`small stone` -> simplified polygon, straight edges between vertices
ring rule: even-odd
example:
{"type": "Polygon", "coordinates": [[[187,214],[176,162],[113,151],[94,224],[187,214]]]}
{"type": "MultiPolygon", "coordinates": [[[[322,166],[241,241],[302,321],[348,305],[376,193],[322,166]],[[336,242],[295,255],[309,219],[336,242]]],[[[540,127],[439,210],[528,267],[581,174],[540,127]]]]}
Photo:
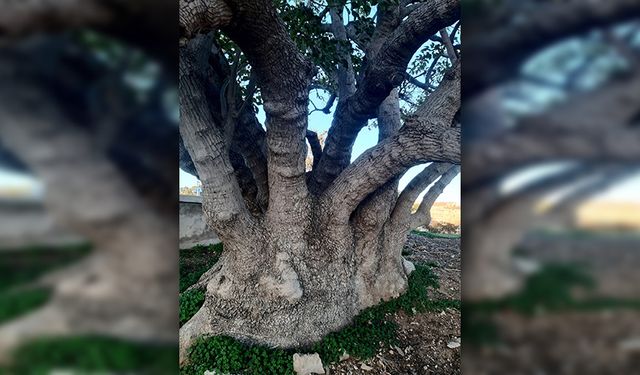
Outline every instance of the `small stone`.
{"type": "Polygon", "coordinates": [[[373,368],[363,363],[361,366],[361,369],[365,371],[369,371],[373,370],[373,368]]]}
{"type": "Polygon", "coordinates": [[[622,350],[627,351],[640,351],[640,338],[632,338],[623,341],[619,344],[619,348],[622,350]]]}
{"type": "Polygon", "coordinates": [[[399,354],[402,356],[404,356],[405,355],[402,349],[397,346],[393,346],[394,348],[398,353],[399,354]]]}
{"type": "Polygon", "coordinates": [[[325,372],[320,356],[316,353],[312,354],[301,354],[295,353],[293,356],[293,364],[294,370],[297,375],[324,374],[325,372]]]}
{"type": "Polygon", "coordinates": [[[452,349],[457,348],[461,346],[461,343],[460,338],[453,338],[455,339],[451,340],[447,343],[447,347],[452,349]]]}
{"type": "Polygon", "coordinates": [[[409,275],[416,270],[415,265],[411,262],[407,260],[403,257],[402,260],[403,268],[406,274],[407,275],[409,275]]]}
{"type": "Polygon", "coordinates": [[[345,351],[342,352],[344,353],[340,356],[339,361],[341,362],[349,359],[350,357],[350,355],[345,351]]]}

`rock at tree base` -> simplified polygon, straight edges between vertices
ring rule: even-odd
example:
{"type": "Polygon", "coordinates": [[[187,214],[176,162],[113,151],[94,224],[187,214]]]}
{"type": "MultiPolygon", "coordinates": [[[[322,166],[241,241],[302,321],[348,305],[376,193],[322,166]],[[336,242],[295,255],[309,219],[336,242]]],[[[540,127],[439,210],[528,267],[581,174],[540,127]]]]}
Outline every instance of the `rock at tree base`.
{"type": "Polygon", "coordinates": [[[402,262],[404,270],[406,274],[406,275],[410,275],[414,270],[415,272],[415,266],[412,262],[407,260],[404,258],[402,258],[402,262]]]}
{"type": "Polygon", "coordinates": [[[297,353],[293,355],[294,372],[295,371],[297,375],[323,374],[325,373],[323,365],[321,360],[319,354],[316,353],[307,355],[302,355],[297,353]]]}

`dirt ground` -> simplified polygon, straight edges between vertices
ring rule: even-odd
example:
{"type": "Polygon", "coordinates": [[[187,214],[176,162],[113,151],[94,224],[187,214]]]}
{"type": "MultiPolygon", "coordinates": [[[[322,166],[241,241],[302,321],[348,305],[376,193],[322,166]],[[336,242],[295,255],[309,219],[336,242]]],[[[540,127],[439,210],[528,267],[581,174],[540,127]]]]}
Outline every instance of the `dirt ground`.
{"type": "MultiPolygon", "coordinates": [[[[629,375],[640,374],[640,310],[636,308],[610,307],[591,310],[571,310],[555,312],[542,312],[529,317],[509,311],[502,311],[494,316],[499,340],[494,344],[478,346],[466,345],[463,369],[465,374],[482,375],[504,374],[559,375],[629,375]]],[[[631,236],[581,236],[575,237],[531,236],[522,245],[519,254],[540,263],[585,264],[597,285],[594,296],[637,301],[640,296],[640,238],[631,236]]]]}
{"type": "MultiPolygon", "coordinates": [[[[346,360],[329,368],[329,374],[383,374],[387,375],[460,374],[461,360],[460,339],[461,328],[460,311],[453,309],[440,312],[428,312],[411,316],[401,312],[394,314],[393,318],[400,326],[398,334],[399,345],[383,347],[374,358],[364,361],[358,361],[352,358],[346,360]]],[[[460,250],[460,239],[429,238],[411,235],[405,247],[406,258],[416,263],[428,263],[434,265],[434,270],[440,279],[440,289],[431,297],[435,299],[459,299],[461,286],[460,269],[461,265],[460,250]]]]}

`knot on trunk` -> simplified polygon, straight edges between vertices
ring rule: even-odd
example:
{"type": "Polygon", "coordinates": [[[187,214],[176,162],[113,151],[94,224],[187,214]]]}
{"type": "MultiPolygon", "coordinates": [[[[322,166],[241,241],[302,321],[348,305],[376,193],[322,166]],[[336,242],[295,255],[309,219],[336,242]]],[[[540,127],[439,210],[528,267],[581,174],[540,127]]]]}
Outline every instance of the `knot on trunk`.
{"type": "Polygon", "coordinates": [[[259,286],[267,293],[268,297],[274,298],[281,298],[286,300],[290,303],[293,303],[299,300],[303,296],[303,291],[299,280],[298,275],[291,265],[289,254],[281,252],[276,255],[275,270],[276,274],[275,277],[270,275],[260,277],[259,286]]]}

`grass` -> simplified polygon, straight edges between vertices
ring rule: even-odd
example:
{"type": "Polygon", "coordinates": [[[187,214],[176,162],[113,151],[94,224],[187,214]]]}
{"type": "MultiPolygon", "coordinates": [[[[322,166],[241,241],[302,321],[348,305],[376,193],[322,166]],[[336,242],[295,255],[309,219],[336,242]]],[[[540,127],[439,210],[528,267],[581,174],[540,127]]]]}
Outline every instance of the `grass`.
{"type": "Polygon", "coordinates": [[[223,250],[223,246],[221,242],[219,244],[203,246],[204,245],[197,245],[191,249],[180,250],[179,265],[180,277],[179,284],[180,292],[182,292],[192,285],[196,283],[203,273],[210,269],[218,260],[223,250]]]}
{"type": "Polygon", "coordinates": [[[45,304],[48,300],[50,295],[50,291],[46,289],[33,289],[17,292],[10,292],[0,293],[0,324],[2,324],[37,308],[45,304]]]}
{"type": "Polygon", "coordinates": [[[76,261],[89,253],[91,248],[90,244],[82,244],[57,247],[34,246],[21,249],[6,249],[0,250],[0,292],[7,290],[17,285],[24,284],[33,281],[45,273],[76,261]]]}
{"type": "Polygon", "coordinates": [[[461,235],[459,234],[436,233],[425,231],[420,231],[414,230],[410,233],[417,235],[429,238],[439,238],[452,239],[456,239],[461,238],[461,235]]]}
{"type": "MultiPolygon", "coordinates": [[[[125,373],[170,375],[178,372],[178,348],[174,345],[161,346],[147,343],[133,343],[112,338],[93,336],[50,338],[31,341],[20,347],[13,353],[11,367],[0,367],[0,374],[39,375],[50,374],[53,370],[60,369],[74,370],[74,373],[125,373]]],[[[10,290],[15,287],[22,286],[37,279],[41,275],[76,261],[90,252],[90,245],[54,247],[31,247],[23,249],[7,249],[0,251],[0,324],[25,314],[48,302],[50,291],[46,289],[32,289],[10,290]]]]}
{"type": "Polygon", "coordinates": [[[640,236],[640,231],[636,230],[629,230],[621,229],[617,230],[610,228],[597,229],[575,228],[573,229],[558,230],[540,229],[534,232],[533,233],[544,238],[587,239],[609,239],[613,238],[620,239],[638,239],[640,236]]]}
{"type": "Polygon", "coordinates": [[[26,289],[19,291],[12,291],[12,288],[31,282],[47,272],[71,263],[88,254],[91,248],[88,244],[55,247],[33,246],[21,249],[4,249],[0,251],[0,324],[4,323],[35,309],[45,304],[49,299],[50,291],[46,289],[26,289]]]}
{"type": "Polygon", "coordinates": [[[179,325],[181,326],[189,320],[200,308],[204,302],[205,298],[204,290],[198,289],[193,289],[188,291],[181,293],[179,297],[179,325]]]}
{"type": "Polygon", "coordinates": [[[594,311],[614,309],[640,309],[640,300],[612,298],[587,295],[581,298],[576,298],[574,292],[578,289],[588,292],[594,289],[596,285],[595,281],[584,266],[575,264],[550,263],[544,266],[536,273],[530,276],[526,281],[522,290],[515,294],[499,299],[473,303],[465,303],[462,308],[462,328],[463,337],[476,344],[490,344],[498,342],[498,331],[492,316],[501,311],[511,311],[526,315],[565,311],[594,311]]]}
{"type": "Polygon", "coordinates": [[[280,349],[276,349],[259,346],[251,346],[243,344],[230,337],[224,336],[199,338],[191,347],[189,351],[190,363],[180,369],[180,375],[202,374],[206,371],[216,370],[225,374],[278,375],[294,375],[292,359],[292,352],[280,349]]]}
{"type": "Polygon", "coordinates": [[[165,375],[178,373],[178,348],[174,345],[156,345],[145,343],[133,343],[116,339],[96,336],[83,336],[66,338],[48,338],[31,342],[21,347],[15,352],[11,366],[0,373],[27,375],[41,375],[50,374],[53,369],[72,369],[77,373],[127,373],[165,375]]]}
{"type": "Polygon", "coordinates": [[[430,311],[440,311],[451,308],[460,309],[460,301],[450,300],[429,300],[428,295],[429,289],[439,287],[437,277],[429,266],[417,265],[409,280],[409,287],[405,294],[393,300],[385,302],[362,311],[350,325],[337,332],[327,335],[323,340],[309,348],[286,350],[247,345],[239,342],[232,338],[223,336],[204,337],[197,340],[189,350],[189,364],[181,368],[181,375],[201,375],[207,370],[216,370],[225,373],[239,373],[252,375],[265,374],[293,374],[292,361],[292,353],[317,352],[325,365],[339,361],[340,356],[345,352],[354,357],[365,359],[373,357],[383,344],[395,344],[398,326],[391,318],[392,313],[402,310],[408,314],[430,311]]]}
{"type": "Polygon", "coordinates": [[[223,246],[220,242],[219,244],[203,246],[199,245],[189,249],[180,250],[179,265],[180,272],[179,287],[180,291],[179,302],[179,325],[181,326],[189,320],[200,308],[204,302],[204,291],[199,289],[185,290],[197,282],[201,276],[217,262],[223,250],[223,246]]]}

